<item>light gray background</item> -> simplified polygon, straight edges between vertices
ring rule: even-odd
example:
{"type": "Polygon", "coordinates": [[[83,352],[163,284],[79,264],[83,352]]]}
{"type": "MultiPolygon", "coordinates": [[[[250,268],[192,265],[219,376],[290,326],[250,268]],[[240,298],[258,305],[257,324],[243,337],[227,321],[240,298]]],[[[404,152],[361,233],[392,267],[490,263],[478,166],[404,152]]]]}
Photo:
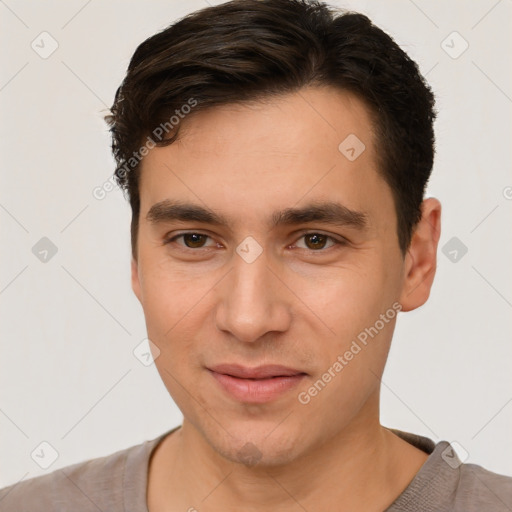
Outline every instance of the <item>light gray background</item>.
{"type": "MultiPolygon", "coordinates": [[[[204,1],[53,1],[37,2],[0,0],[2,62],[0,81],[2,187],[0,191],[1,248],[0,285],[1,324],[0,403],[0,487],[80,461],[105,455],[155,437],[181,422],[181,415],[162,384],[154,365],[145,366],[132,352],[146,336],[143,312],[130,287],[129,207],[118,188],[99,201],[92,196],[93,189],[108,180],[113,171],[109,135],[102,119],[138,43],[178,18],[208,4],[204,1]],[[39,260],[31,250],[42,237],[48,237],[59,251],[45,263],[39,260]],[[31,48],[31,44],[47,52],[52,42],[42,32],[47,31],[58,43],[58,49],[45,60],[31,48]],[[46,470],[37,465],[51,462],[52,450],[43,441],[50,443],[59,456],[46,470]]],[[[400,316],[382,388],[382,424],[440,439],[458,442],[470,454],[467,460],[512,476],[512,342],[512,259],[511,88],[510,43],[512,4],[511,0],[449,1],[394,0],[332,2],[367,14],[415,59],[435,91],[440,114],[436,124],[437,156],[428,195],[439,197],[444,207],[437,276],[429,302],[419,310],[400,316]],[[455,236],[469,249],[463,257],[448,245],[447,256],[440,249],[455,236]],[[457,58],[452,58],[464,48],[464,39],[470,47],[457,58]]]]}

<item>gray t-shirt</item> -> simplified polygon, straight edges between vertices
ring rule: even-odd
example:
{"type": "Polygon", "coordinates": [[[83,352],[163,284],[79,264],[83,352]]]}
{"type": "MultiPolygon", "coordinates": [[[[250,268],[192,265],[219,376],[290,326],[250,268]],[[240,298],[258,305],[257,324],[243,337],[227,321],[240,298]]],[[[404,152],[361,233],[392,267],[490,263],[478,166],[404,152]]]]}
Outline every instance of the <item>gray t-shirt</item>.
{"type": "MultiPolygon", "coordinates": [[[[157,445],[173,429],[156,438],[106,456],[89,460],[61,468],[47,474],[16,483],[0,490],[0,512],[41,512],[46,511],[99,512],[148,512],[146,500],[148,467],[150,455],[157,445]]],[[[494,473],[474,464],[462,464],[449,443],[444,440],[436,444],[428,438],[392,429],[395,434],[429,454],[428,458],[408,486],[384,512],[512,512],[512,478],[494,473]]]]}

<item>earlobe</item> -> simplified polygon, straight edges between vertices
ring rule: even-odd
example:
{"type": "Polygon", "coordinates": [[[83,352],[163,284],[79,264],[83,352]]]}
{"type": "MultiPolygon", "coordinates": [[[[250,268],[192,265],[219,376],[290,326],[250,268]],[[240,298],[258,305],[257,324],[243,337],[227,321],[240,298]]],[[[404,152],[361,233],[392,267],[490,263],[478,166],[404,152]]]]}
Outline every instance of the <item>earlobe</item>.
{"type": "Polygon", "coordinates": [[[440,236],[441,220],[441,204],[436,198],[428,198],[422,202],[422,216],[413,233],[411,241],[406,257],[404,281],[400,301],[404,311],[409,311],[417,308],[424,304],[428,299],[434,278],[437,264],[437,249],[440,236]]]}
{"type": "Polygon", "coordinates": [[[141,292],[140,281],[138,271],[138,264],[132,257],[131,264],[131,283],[132,289],[134,293],[140,302],[142,303],[141,296],[141,292]]]}

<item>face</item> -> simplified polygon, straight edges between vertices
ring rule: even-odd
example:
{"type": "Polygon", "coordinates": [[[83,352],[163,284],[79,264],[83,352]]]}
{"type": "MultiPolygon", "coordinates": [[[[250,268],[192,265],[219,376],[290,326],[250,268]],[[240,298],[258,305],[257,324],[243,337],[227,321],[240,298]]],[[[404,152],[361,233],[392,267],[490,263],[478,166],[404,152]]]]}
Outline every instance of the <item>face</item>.
{"type": "Polygon", "coordinates": [[[376,399],[405,282],[405,261],[399,249],[392,192],[377,171],[372,121],[364,104],[350,94],[328,88],[311,88],[262,103],[222,106],[198,113],[183,122],[180,139],[168,147],[152,149],[142,163],[140,189],[141,204],[137,262],[132,262],[132,286],[143,307],[149,339],[155,344],[156,365],[163,382],[187,420],[215,452],[235,462],[252,458],[268,465],[284,464],[310,452],[358,422],[377,421],[376,399]]]}

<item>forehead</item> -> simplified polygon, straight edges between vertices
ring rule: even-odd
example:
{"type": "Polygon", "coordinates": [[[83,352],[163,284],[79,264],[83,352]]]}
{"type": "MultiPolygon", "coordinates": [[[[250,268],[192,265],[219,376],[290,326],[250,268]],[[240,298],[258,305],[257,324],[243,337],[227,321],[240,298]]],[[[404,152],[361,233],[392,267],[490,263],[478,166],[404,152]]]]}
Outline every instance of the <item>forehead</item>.
{"type": "Polygon", "coordinates": [[[245,102],[230,103],[192,112],[181,121],[178,142],[189,147],[197,155],[205,151],[212,151],[219,148],[219,144],[224,143],[223,152],[234,148],[238,153],[249,152],[253,154],[258,152],[257,142],[261,144],[261,152],[274,151],[276,155],[294,152],[301,154],[315,149],[319,151],[338,151],[338,145],[350,135],[357,135],[360,140],[364,142],[369,153],[373,153],[374,137],[374,124],[370,110],[365,103],[352,93],[332,87],[324,86],[304,88],[294,93],[275,95],[245,102]]]}
{"type": "Polygon", "coordinates": [[[352,210],[360,210],[363,192],[371,192],[372,184],[383,185],[376,169],[374,129],[370,113],[365,104],[352,94],[332,88],[306,88],[296,93],[269,98],[263,101],[222,105],[197,112],[182,121],[178,138],[172,145],[152,149],[142,160],[140,181],[141,211],[144,216],[154,204],[170,199],[185,200],[221,211],[232,209],[248,216],[260,208],[269,211],[268,206],[273,203],[276,210],[284,206],[291,207],[302,201],[339,201],[352,210]]]}

